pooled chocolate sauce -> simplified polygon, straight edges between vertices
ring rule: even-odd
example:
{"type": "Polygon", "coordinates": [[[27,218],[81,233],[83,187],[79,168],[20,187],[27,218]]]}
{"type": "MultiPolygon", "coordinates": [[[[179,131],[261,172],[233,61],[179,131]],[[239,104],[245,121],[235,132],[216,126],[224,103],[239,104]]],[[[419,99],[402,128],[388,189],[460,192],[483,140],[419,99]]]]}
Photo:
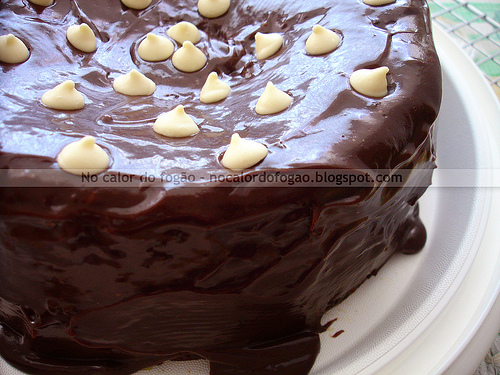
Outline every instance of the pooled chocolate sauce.
{"type": "Polygon", "coordinates": [[[270,374],[307,375],[318,353],[322,314],[345,298],[398,251],[417,252],[425,243],[425,230],[418,217],[417,201],[429,183],[434,165],[432,129],[441,98],[440,66],[432,43],[427,5],[421,0],[410,0],[373,8],[358,0],[326,1],[234,1],[226,15],[215,19],[203,19],[196,10],[196,1],[157,1],[143,11],[129,9],[117,0],[58,0],[47,8],[19,0],[0,3],[0,32],[18,35],[30,48],[30,57],[23,65],[0,64],[0,169],[0,354],[15,366],[30,374],[128,374],[170,359],[207,358],[211,363],[211,374],[270,374]],[[64,145],[90,134],[111,155],[110,177],[137,172],[161,178],[162,174],[211,171],[223,175],[229,173],[219,162],[233,132],[267,145],[269,156],[245,174],[323,169],[417,171],[406,186],[317,187],[313,186],[230,186],[212,182],[129,187],[81,185],[81,177],[59,172],[55,158],[64,145]],[[154,64],[139,59],[136,46],[149,31],[162,35],[179,20],[193,22],[203,34],[197,46],[209,57],[204,69],[194,73],[177,72],[170,60],[154,64]],[[156,134],[151,126],[158,115],[181,104],[200,126],[200,134],[173,140],[156,134]],[[380,66],[389,66],[389,95],[380,99],[365,97],[351,90],[348,77],[354,70],[380,66]],[[44,92],[70,78],[85,97],[86,107],[77,111],[58,111],[44,107],[39,100],[44,92]],[[150,97],[130,97],[114,92],[113,79],[135,68],[157,83],[157,91],[150,97]],[[258,116],[253,109],[268,80],[293,97],[292,107],[276,115],[258,116]],[[341,45],[329,55],[311,56],[305,52],[305,41],[317,22],[341,34],[341,45]],[[85,21],[98,36],[97,52],[88,54],[77,51],[66,41],[66,27],[85,21]],[[213,71],[232,86],[230,97],[216,104],[202,104],[197,97],[206,78],[213,71]],[[281,32],[285,42],[278,54],[259,62],[254,55],[254,36],[258,32],[281,32]]]}

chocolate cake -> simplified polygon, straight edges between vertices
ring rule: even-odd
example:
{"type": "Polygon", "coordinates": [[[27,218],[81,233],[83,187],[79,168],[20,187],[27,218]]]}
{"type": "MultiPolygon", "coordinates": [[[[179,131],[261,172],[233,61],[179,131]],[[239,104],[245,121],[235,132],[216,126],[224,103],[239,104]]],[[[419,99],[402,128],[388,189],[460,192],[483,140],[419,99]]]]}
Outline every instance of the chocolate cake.
{"type": "Polygon", "coordinates": [[[56,0],[40,6],[26,0],[0,2],[0,34],[20,52],[0,64],[0,354],[13,365],[29,374],[127,374],[170,360],[209,359],[212,374],[308,374],[320,349],[318,334],[327,328],[320,323],[324,313],[349,295],[396,252],[418,252],[425,244],[425,230],[419,218],[417,201],[429,185],[434,165],[433,126],[441,99],[440,65],[433,46],[428,10],[425,0],[378,1],[374,0],[233,0],[216,7],[191,0],[120,1],[116,0],[56,0]],[[67,146],[80,140],[101,156],[75,156],[67,146]],[[194,39],[179,42],[171,28],[181,23],[194,33],[194,39]],[[405,176],[396,185],[374,178],[382,174],[405,176]],[[145,54],[138,48],[145,39],[152,43],[145,54]],[[199,95],[206,84],[209,94],[199,95]]]}

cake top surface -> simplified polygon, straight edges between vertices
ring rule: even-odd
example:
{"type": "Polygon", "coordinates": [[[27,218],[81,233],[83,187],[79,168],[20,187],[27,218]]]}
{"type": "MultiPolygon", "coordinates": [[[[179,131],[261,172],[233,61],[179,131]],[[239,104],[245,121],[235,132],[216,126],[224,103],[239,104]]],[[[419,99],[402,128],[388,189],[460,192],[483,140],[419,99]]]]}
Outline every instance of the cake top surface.
{"type": "Polygon", "coordinates": [[[206,18],[199,13],[195,1],[154,1],[144,10],[131,9],[115,0],[93,1],[59,0],[49,7],[33,6],[19,0],[0,4],[0,34],[13,33],[28,46],[31,55],[23,64],[2,64],[0,113],[2,120],[0,128],[1,152],[14,155],[30,154],[53,163],[64,146],[85,136],[92,136],[111,156],[110,171],[123,171],[142,168],[154,173],[164,170],[226,170],[220,161],[234,134],[266,146],[268,154],[254,169],[324,166],[350,168],[389,168],[397,164],[398,155],[404,152],[408,144],[419,145],[428,131],[414,124],[432,124],[440,103],[440,69],[433,47],[426,13],[417,8],[427,7],[422,0],[399,1],[379,6],[368,5],[360,0],[332,1],[267,1],[251,0],[232,2],[226,13],[216,18],[206,18]],[[168,30],[182,22],[188,22],[198,28],[201,38],[194,46],[207,58],[200,69],[187,73],[174,66],[174,55],[184,47],[173,39],[175,50],[173,57],[160,62],[145,61],[138,55],[138,47],[149,33],[167,37],[168,30]],[[181,104],[200,129],[195,135],[184,137],[166,137],[154,131],[153,124],[162,113],[173,110],[181,104]],[[49,108],[39,101],[45,92],[68,80],[74,81],[76,90],[84,96],[85,108],[68,111],[49,108]],[[387,67],[387,95],[379,97],[368,96],[353,89],[349,78],[356,70],[387,67]],[[153,94],[137,96],[125,95],[112,88],[121,77],[136,70],[156,84],[153,94]],[[274,114],[257,114],[256,105],[269,82],[292,99],[290,105],[274,114]],[[333,51],[315,56],[306,51],[306,42],[317,25],[334,32],[339,40],[333,51]],[[86,53],[74,47],[67,39],[67,28],[86,23],[96,36],[96,52],[86,53]],[[200,102],[200,92],[212,71],[231,88],[226,98],[214,103],[200,102]],[[276,53],[264,59],[256,59],[255,37],[257,33],[282,35],[283,43],[276,53]]]}

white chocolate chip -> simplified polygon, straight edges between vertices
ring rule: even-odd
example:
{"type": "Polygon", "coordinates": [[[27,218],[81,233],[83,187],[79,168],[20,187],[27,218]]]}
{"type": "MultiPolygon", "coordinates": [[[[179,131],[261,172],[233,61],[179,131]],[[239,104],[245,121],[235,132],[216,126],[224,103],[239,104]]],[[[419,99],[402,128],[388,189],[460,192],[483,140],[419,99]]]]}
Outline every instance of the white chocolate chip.
{"type": "Polygon", "coordinates": [[[76,48],[84,52],[90,53],[95,51],[97,46],[96,39],[95,35],[92,29],[86,24],[82,23],[83,24],[70,26],[67,31],[67,38],[70,43],[76,48]]]}
{"type": "Polygon", "coordinates": [[[216,18],[225,14],[228,10],[230,6],[230,0],[198,0],[198,10],[200,14],[204,17],[209,18],[216,18]]]}
{"type": "Polygon", "coordinates": [[[309,37],[306,42],[306,50],[308,54],[314,55],[318,55],[325,54],[331,52],[337,48],[340,42],[340,38],[338,34],[331,30],[325,28],[319,25],[315,25],[312,29],[312,33],[309,37]]]}
{"type": "Polygon", "coordinates": [[[230,144],[223,156],[222,161],[223,166],[234,171],[240,171],[253,166],[265,158],[268,153],[268,149],[261,143],[251,140],[243,139],[236,133],[232,135],[230,144]]]}
{"type": "Polygon", "coordinates": [[[265,89],[263,93],[260,97],[256,105],[256,112],[261,115],[274,114],[282,111],[286,109],[291,105],[292,101],[292,97],[286,93],[274,86],[272,82],[268,82],[265,89]]]}
{"type": "Polygon", "coordinates": [[[199,129],[197,125],[191,117],[186,114],[183,106],[179,105],[174,109],[168,112],[161,114],[154,123],[154,131],[162,135],[169,137],[187,137],[198,133],[199,129]]]}
{"type": "Polygon", "coordinates": [[[385,67],[381,67],[373,69],[361,69],[353,72],[350,78],[350,83],[353,88],[358,92],[363,95],[371,97],[376,97],[378,98],[387,95],[387,81],[386,76],[390,69],[384,66],[385,67]]]}
{"type": "Polygon", "coordinates": [[[117,77],[113,83],[113,88],[118,92],[126,95],[139,96],[146,96],[151,95],[156,91],[156,86],[154,82],[150,79],[145,76],[141,73],[134,69],[128,73],[124,75],[117,77]]]}
{"type": "Polygon", "coordinates": [[[191,23],[186,21],[182,21],[171,27],[167,31],[167,35],[182,45],[185,41],[189,41],[194,44],[198,43],[200,41],[201,37],[200,33],[198,29],[195,25],[191,23]]]}
{"type": "Polygon", "coordinates": [[[200,93],[200,101],[204,103],[214,103],[222,100],[226,98],[230,94],[231,90],[229,85],[218,78],[217,73],[212,72],[208,77],[200,93]]]}
{"type": "Polygon", "coordinates": [[[278,52],[281,47],[283,43],[283,38],[280,34],[276,33],[272,33],[266,34],[258,32],[255,36],[256,46],[256,54],[258,60],[262,60],[267,58],[273,55],[278,52]]]}
{"type": "Polygon", "coordinates": [[[121,0],[122,3],[128,7],[133,9],[140,10],[147,8],[150,4],[151,4],[152,0],[121,0]]]}
{"type": "Polygon", "coordinates": [[[190,41],[185,41],[182,47],[176,51],[172,57],[172,62],[175,67],[179,70],[185,72],[194,72],[199,70],[203,68],[207,60],[207,59],[203,52],[199,49],[190,41]]]}
{"type": "Polygon", "coordinates": [[[364,3],[368,5],[375,6],[377,6],[389,4],[394,2],[397,0],[363,0],[364,3]]]}
{"type": "Polygon", "coordinates": [[[0,62],[15,64],[19,64],[27,60],[29,56],[29,51],[25,44],[18,38],[12,34],[8,34],[6,35],[0,36],[0,62]]]}
{"type": "Polygon", "coordinates": [[[174,45],[168,38],[161,36],[156,35],[152,33],[148,33],[145,39],[140,42],[138,49],[138,55],[144,60],[153,62],[166,60],[171,56],[174,50],[174,45]]]}
{"type": "Polygon", "coordinates": [[[75,88],[75,84],[72,80],[68,80],[56,86],[52,89],[44,93],[40,101],[45,105],[50,108],[62,110],[75,110],[80,109],[84,107],[84,98],[82,94],[78,92],[75,88]]]}
{"type": "Polygon", "coordinates": [[[95,143],[95,138],[90,136],[86,136],[78,141],[66,145],[60,152],[57,158],[57,162],[60,168],[71,174],[79,175],[88,173],[94,175],[102,172],[109,167],[110,160],[109,156],[100,146],[95,143]]]}
{"type": "Polygon", "coordinates": [[[31,3],[42,6],[49,6],[53,4],[54,0],[29,0],[31,3]]]}

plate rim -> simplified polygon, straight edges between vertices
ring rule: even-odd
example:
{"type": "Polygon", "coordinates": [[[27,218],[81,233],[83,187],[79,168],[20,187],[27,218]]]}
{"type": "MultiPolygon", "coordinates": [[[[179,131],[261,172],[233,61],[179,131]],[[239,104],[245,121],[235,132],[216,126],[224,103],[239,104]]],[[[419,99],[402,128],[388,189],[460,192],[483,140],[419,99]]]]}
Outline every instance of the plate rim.
{"type": "Polygon", "coordinates": [[[500,130],[500,103],[478,67],[438,24],[433,23],[433,32],[439,56],[447,67],[451,66],[457,72],[464,73],[459,77],[454,77],[452,82],[462,89],[468,89],[467,97],[474,100],[470,104],[482,113],[491,152],[488,156],[492,167],[488,171],[491,188],[486,187],[489,205],[485,214],[486,222],[481,234],[479,249],[465,277],[445,307],[434,316],[430,314],[422,324],[426,325],[424,330],[408,336],[398,345],[358,374],[412,374],[416,371],[420,374],[471,374],[483,358],[500,327],[500,248],[496,234],[500,228],[494,223],[500,223],[500,130]],[[484,293],[477,293],[474,302],[479,304],[459,311],[456,307],[471,305],[472,290],[477,290],[480,285],[484,293]],[[481,284],[479,278],[484,279],[481,284]]]}

